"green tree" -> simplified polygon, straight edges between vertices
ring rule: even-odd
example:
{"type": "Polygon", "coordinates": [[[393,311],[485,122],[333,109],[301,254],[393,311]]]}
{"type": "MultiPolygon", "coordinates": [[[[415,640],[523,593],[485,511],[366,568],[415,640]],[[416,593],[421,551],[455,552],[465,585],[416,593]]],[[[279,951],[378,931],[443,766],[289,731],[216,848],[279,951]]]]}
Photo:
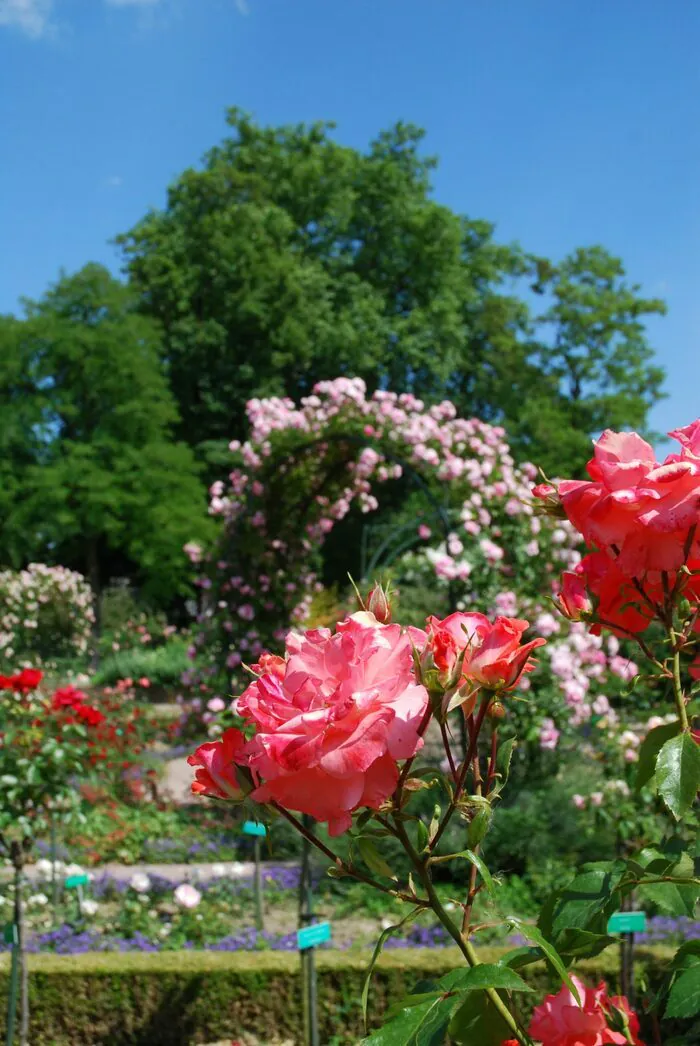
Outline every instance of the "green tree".
{"type": "Polygon", "coordinates": [[[25,534],[24,557],[36,556],[81,570],[87,575],[98,599],[104,584],[114,574],[134,575],[146,596],[165,601],[185,590],[189,570],[181,548],[188,539],[206,536],[209,527],[203,486],[190,448],[171,439],[178,414],[160,361],[158,326],[137,311],[133,293],[99,265],[90,264],[73,276],[64,277],[38,302],[25,302],[26,319],[5,324],[0,330],[12,347],[13,374],[4,369],[3,399],[11,401],[21,397],[32,423],[24,459],[16,469],[17,480],[4,526],[10,535],[25,534]]]}
{"type": "Polygon", "coordinates": [[[422,131],[403,123],[379,135],[365,153],[343,146],[330,136],[331,125],[260,127],[235,108],[227,117],[232,133],[206,155],[201,169],[187,169],[170,188],[165,210],[151,212],[120,240],[131,281],[141,298],[142,308],[162,325],[164,357],[181,416],[179,434],[198,449],[245,434],[245,401],[256,395],[307,395],[315,381],[343,374],[362,376],[371,389],[380,386],[413,391],[428,401],[451,396],[461,411],[506,424],[517,449],[563,471],[579,463],[581,447],[601,421],[640,425],[659,392],[660,371],[652,366],[643,328],[644,315],[662,307],[625,283],[622,265],[600,248],[577,252],[559,266],[495,242],[491,224],[456,214],[431,197],[430,175],[436,161],[420,154],[422,131]],[[549,305],[541,315],[532,310],[533,283],[549,305]]]}

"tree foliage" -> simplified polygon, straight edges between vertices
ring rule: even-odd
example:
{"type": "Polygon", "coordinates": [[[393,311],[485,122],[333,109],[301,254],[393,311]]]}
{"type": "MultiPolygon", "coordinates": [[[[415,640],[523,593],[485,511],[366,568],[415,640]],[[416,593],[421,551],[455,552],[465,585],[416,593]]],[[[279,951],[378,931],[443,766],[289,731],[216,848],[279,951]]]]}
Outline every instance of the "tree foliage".
{"type": "Polygon", "coordinates": [[[165,210],[151,212],[121,239],[132,284],[140,292],[143,311],[159,320],[164,331],[163,351],[181,415],[179,434],[201,450],[211,443],[245,435],[245,403],[254,396],[285,395],[298,399],[318,380],[342,375],[363,377],[370,391],[378,387],[413,392],[430,402],[449,396],[462,414],[505,423],[518,450],[554,470],[573,471],[584,457],[590,435],[605,424],[643,426],[649,409],[660,395],[662,372],[653,364],[643,325],[644,316],[662,311],[663,305],[627,283],[622,263],[600,247],[578,250],[558,264],[495,241],[493,225],[462,216],[437,203],[431,195],[430,174],[436,162],[420,154],[422,131],[406,123],[380,134],[364,153],[341,145],[331,135],[332,125],[261,127],[235,108],[227,116],[232,133],[206,155],[201,169],[188,169],[171,185],[165,210]]]}
{"type": "Polygon", "coordinates": [[[13,479],[4,496],[2,528],[5,555],[16,548],[25,559],[31,556],[73,567],[88,575],[96,593],[110,576],[122,572],[136,574],[148,595],[168,599],[183,588],[187,573],[181,545],[191,537],[206,533],[207,523],[203,488],[191,450],[171,437],[178,414],[160,361],[158,327],[136,310],[132,292],[99,265],[88,265],[75,275],[64,277],[38,302],[26,302],[26,319],[5,319],[0,326],[0,356],[3,360],[1,395],[8,408],[9,426],[4,435],[9,453],[4,466],[13,479]]]}

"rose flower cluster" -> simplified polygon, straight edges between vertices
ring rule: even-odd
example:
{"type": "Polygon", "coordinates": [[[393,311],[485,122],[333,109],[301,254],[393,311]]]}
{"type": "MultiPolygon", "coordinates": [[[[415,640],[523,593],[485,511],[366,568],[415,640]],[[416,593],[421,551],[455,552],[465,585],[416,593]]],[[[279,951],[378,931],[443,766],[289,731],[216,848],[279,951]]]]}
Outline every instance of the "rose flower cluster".
{"type": "Polygon", "coordinates": [[[601,626],[620,635],[636,634],[645,630],[664,602],[672,576],[676,599],[682,596],[693,606],[700,601],[700,419],[669,434],[679,442],[680,450],[668,455],[662,464],[657,461],[653,448],[637,434],[606,431],[594,445],[594,455],[587,465],[590,480],[564,480],[556,486],[540,484],[533,493],[544,502],[546,511],[562,511],[593,550],[585,556],[574,572],[564,573],[558,599],[561,609],[572,621],[596,615],[593,631],[600,631],[601,626]]]}
{"type": "Polygon", "coordinates": [[[530,653],[545,640],[520,641],[528,622],[498,617],[493,624],[480,614],[454,614],[442,621],[430,617],[426,631],[378,621],[372,612],[360,611],[339,624],[334,634],[326,628],[288,634],[285,658],[265,653],[252,668],[255,678],[235,703],[235,711],[246,721],[246,734],[234,728],[225,731],[221,739],[201,745],[188,761],[196,770],[193,792],[220,798],[241,798],[244,793],[259,803],[272,803],[328,823],[329,833],[336,836],[351,827],[353,812],[360,808],[378,809],[394,791],[399,778],[398,762],[413,757],[423,744],[422,736],[430,714],[431,693],[459,695],[468,715],[480,690],[508,691],[531,666],[530,653]],[[247,740],[248,727],[255,731],[247,740]]]}

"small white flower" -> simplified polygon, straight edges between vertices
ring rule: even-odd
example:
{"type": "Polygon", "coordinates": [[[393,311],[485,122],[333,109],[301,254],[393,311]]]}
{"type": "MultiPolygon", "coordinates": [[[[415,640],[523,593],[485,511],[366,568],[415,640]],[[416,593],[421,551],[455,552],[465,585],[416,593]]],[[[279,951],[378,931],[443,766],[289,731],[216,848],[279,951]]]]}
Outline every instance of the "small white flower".
{"type": "Polygon", "coordinates": [[[66,865],[64,869],[64,873],[66,877],[79,876],[85,874],[84,869],[79,865],[75,863],[71,863],[66,865]]]}
{"type": "Polygon", "coordinates": [[[43,893],[36,893],[38,894],[31,895],[28,899],[28,905],[33,906],[42,907],[48,904],[49,900],[47,896],[43,893]]]}
{"type": "Polygon", "coordinates": [[[81,905],[81,910],[83,914],[89,917],[93,916],[98,912],[99,908],[98,902],[89,898],[84,900],[81,905]]]}
{"type": "Polygon", "coordinates": [[[215,878],[221,878],[225,877],[227,873],[225,865],[220,863],[214,863],[211,868],[211,875],[215,878]]]}
{"type": "Polygon", "coordinates": [[[134,873],[129,881],[129,886],[135,891],[140,894],[146,893],[150,889],[151,883],[149,876],[147,874],[140,872],[134,873]]]}

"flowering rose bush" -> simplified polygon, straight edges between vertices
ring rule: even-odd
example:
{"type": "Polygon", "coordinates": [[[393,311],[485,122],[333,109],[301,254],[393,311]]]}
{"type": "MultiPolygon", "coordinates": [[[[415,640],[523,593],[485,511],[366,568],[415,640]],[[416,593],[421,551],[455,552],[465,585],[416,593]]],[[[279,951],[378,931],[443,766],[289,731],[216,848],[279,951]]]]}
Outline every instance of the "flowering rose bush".
{"type": "MultiPolygon", "coordinates": [[[[561,583],[559,608],[574,621],[567,630],[541,606],[533,623],[550,637],[547,671],[560,681],[577,727],[606,730],[622,764],[637,765],[632,784],[620,777],[626,798],[643,788],[674,817],[672,832],[606,861],[584,866],[546,901],[536,927],[500,910],[498,885],[480,853],[507,781],[515,739],[499,732],[533,675],[533,653],[544,647],[544,635],[529,637],[527,621],[511,616],[518,598],[514,591],[486,592],[498,610],[495,621],[473,608],[476,592],[465,593],[471,605],[446,618],[429,617],[424,631],[379,623],[366,609],[329,630],[289,634],[285,659],[265,654],[251,667],[255,678],[235,703],[246,731],[232,730],[194,753],[196,793],[259,802],[259,818],[282,816],[331,861],[333,875],[357,878],[407,904],[406,918],[382,934],[373,962],[387,936],[429,909],[461,952],[466,965],[403,1001],[378,1037],[370,1036],[367,1044],[416,1042],[429,1029],[430,1041],[499,1046],[504,1042],[532,1046],[603,1046],[607,1043],[641,1044],[639,1020],[624,997],[609,997],[604,986],[589,990],[568,971],[579,957],[596,954],[612,942],[607,930],[610,915],[637,896],[682,915],[692,911],[700,893],[690,845],[696,826],[691,811],[700,783],[700,750],[692,724],[691,670],[697,653],[700,604],[694,569],[700,488],[696,483],[695,437],[698,426],[680,431],[681,453],[659,466],[639,437],[606,433],[596,447],[589,482],[565,482],[536,491],[545,511],[561,519],[562,512],[625,581],[606,602],[612,621],[598,615],[602,600],[587,581],[586,565],[561,583]],[[636,643],[652,677],[651,696],[669,686],[676,714],[643,734],[621,721],[606,694],[590,692],[609,674],[628,688],[642,670],[620,647],[620,636],[636,643]],[[513,949],[494,967],[481,963],[474,943],[484,926],[474,922],[476,896],[489,897],[487,926],[506,925],[527,939],[531,947],[513,949]],[[527,989],[527,965],[544,958],[563,980],[563,990],[538,1006],[528,1027],[514,999],[527,989]],[[444,907],[434,885],[435,866],[465,861],[470,869],[467,895],[456,905],[457,919],[444,907]],[[446,756],[441,772],[416,762],[431,720],[440,728],[446,756]],[[300,812],[313,815],[350,839],[343,858],[295,816],[300,812]],[[407,879],[392,870],[380,848],[387,837],[399,844],[413,869],[407,879]],[[458,852],[445,852],[446,830],[453,820],[462,828],[462,843],[458,852]],[[428,789],[436,804],[429,824],[416,806],[416,796],[428,789]],[[649,626],[621,624],[629,596],[649,626]],[[458,757],[449,736],[461,717],[467,744],[458,757]],[[379,785],[372,774],[381,765],[379,785]]],[[[700,996],[694,943],[688,941],[669,964],[664,984],[648,1004],[655,1020],[693,1018],[700,996]]],[[[604,808],[605,791],[574,796],[574,806],[604,808]]],[[[545,716],[540,727],[548,748],[559,741],[555,719],[545,716]]],[[[508,557],[496,554],[490,539],[481,545],[484,556],[497,563],[508,557]]],[[[595,578],[606,577],[599,560],[595,562],[595,578]]]]}
{"type": "Polygon", "coordinates": [[[83,655],[87,652],[94,615],[91,589],[82,575],[63,567],[52,567],[38,562],[17,573],[9,570],[0,572],[0,599],[3,609],[0,619],[0,664],[26,659],[34,663],[46,663],[56,658],[83,655]]]}
{"type": "Polygon", "coordinates": [[[531,465],[516,466],[502,428],[459,417],[449,401],[429,408],[414,396],[378,390],[369,397],[360,378],[320,382],[299,405],[274,398],[249,402],[250,436],[245,444],[232,443],[230,477],[212,485],[210,511],[224,523],[220,542],[210,551],[190,542],[184,550],[197,570],[202,602],[197,629],[190,650],[194,668],[183,681],[197,690],[193,706],[214,737],[223,727],[209,701],[223,699],[242,682],[241,664],[255,660],[266,646],[280,645],[290,624],[303,624],[319,584],[320,550],[335,527],[355,509],[364,515],[376,511],[381,491],[401,490],[404,500],[414,491],[419,518],[405,524],[411,542],[424,551],[432,588],[451,592],[462,608],[491,606],[496,595],[516,580],[519,591],[542,592],[553,575],[578,563],[577,536],[569,525],[542,518],[533,508],[530,487],[537,470],[531,465]]]}

